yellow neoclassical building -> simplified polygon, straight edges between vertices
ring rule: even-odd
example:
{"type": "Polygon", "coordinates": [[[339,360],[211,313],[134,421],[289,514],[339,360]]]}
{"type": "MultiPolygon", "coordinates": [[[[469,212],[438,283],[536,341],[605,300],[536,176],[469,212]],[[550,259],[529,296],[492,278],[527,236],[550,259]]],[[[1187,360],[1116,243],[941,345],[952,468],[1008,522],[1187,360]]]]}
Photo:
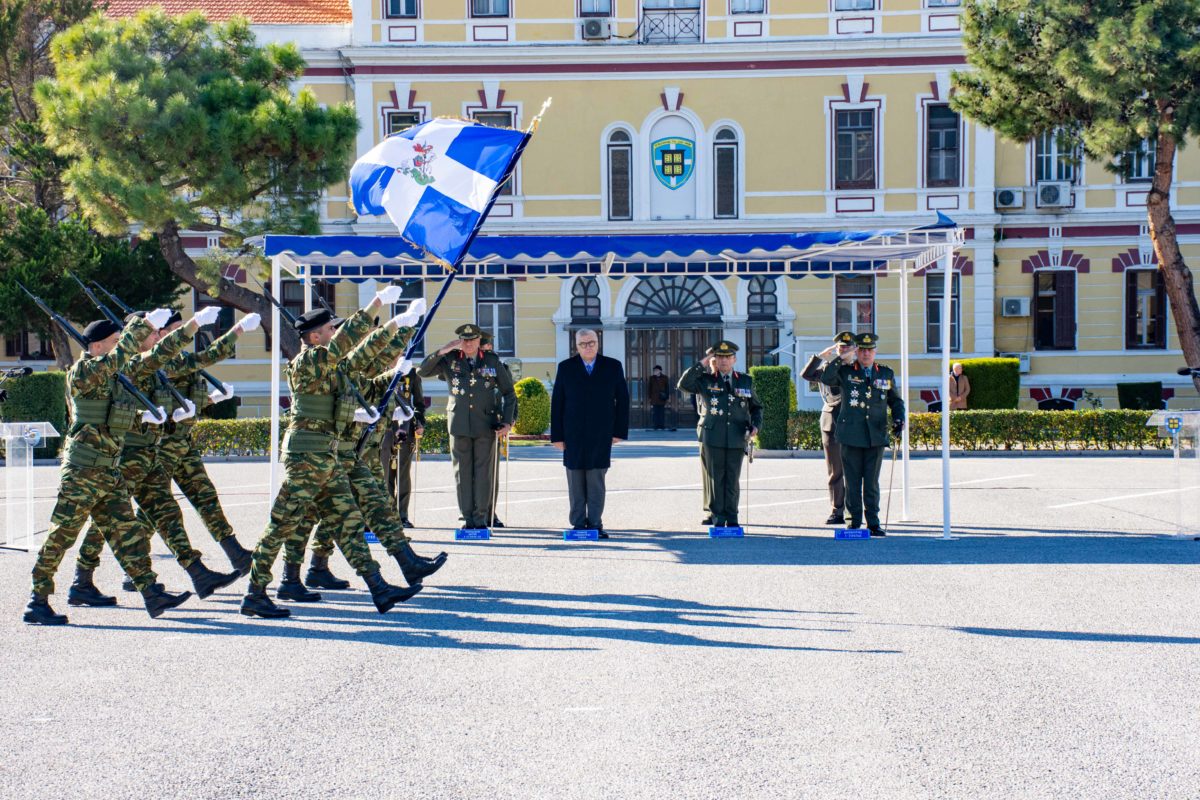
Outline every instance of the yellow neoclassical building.
{"type": "MultiPolygon", "coordinates": [[[[484,229],[493,235],[743,233],[913,228],[946,213],[967,233],[950,302],[954,348],[963,358],[1016,353],[1022,360],[1022,406],[1060,409],[1097,401],[1115,408],[1118,382],[1161,380],[1172,405],[1196,406],[1195,392],[1174,370],[1183,363],[1147,236],[1144,201],[1153,163],[1147,152],[1130,153],[1121,177],[1062,150],[1053,135],[1022,143],[1006,141],[950,111],[951,73],[964,67],[957,0],[202,0],[197,2],[110,2],[112,15],[163,4],[170,13],[199,7],[216,20],[238,12],[251,18],[261,41],[297,41],[310,66],[303,82],[325,103],[354,103],[361,123],[356,152],[361,155],[389,134],[438,116],[468,117],[490,124],[524,128],[550,96],[554,102],[484,229]]],[[[453,328],[470,319],[493,331],[502,357],[518,360],[521,375],[546,378],[571,350],[571,331],[587,325],[601,331],[605,353],[623,361],[635,392],[635,424],[647,420],[643,383],[656,363],[675,377],[720,337],[739,343],[741,366],[792,362],[824,348],[837,329],[877,332],[881,359],[895,363],[903,334],[912,354],[911,406],[919,411],[938,401],[942,275],[933,272],[909,277],[909,331],[899,329],[900,278],[883,274],[734,278],[678,276],[499,279],[456,282],[429,332],[431,347],[453,338],[453,328]]],[[[1185,255],[1200,258],[1200,152],[1190,147],[1179,155],[1172,201],[1185,255]]],[[[257,334],[219,371],[244,394],[243,415],[266,412],[268,354],[257,334]]],[[[355,218],[342,185],[323,198],[322,222],[325,233],[384,234],[396,230],[385,218],[355,218]]],[[[320,286],[340,310],[349,310],[374,293],[373,281],[320,286]]],[[[4,357],[36,359],[38,344],[27,340],[5,341],[4,357]]],[[[674,421],[681,426],[694,419],[685,400],[676,397],[674,421]]],[[[819,396],[800,381],[800,406],[818,408],[819,396]]],[[[303,287],[290,285],[284,295],[294,308],[303,307],[303,287]]],[[[198,254],[209,244],[200,235],[188,241],[198,254]]],[[[407,291],[433,293],[417,281],[407,291]]]]}

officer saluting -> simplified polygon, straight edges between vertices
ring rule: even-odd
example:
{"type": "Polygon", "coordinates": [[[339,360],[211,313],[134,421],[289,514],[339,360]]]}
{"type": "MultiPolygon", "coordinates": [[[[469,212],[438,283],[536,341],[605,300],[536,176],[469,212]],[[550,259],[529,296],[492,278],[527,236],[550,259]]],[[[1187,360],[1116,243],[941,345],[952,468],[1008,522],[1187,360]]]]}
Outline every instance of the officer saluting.
{"type": "Polygon", "coordinates": [[[820,422],[821,437],[827,470],[831,513],[825,524],[844,524],[845,486],[840,444],[836,437],[836,422],[842,399],[840,387],[820,383],[822,372],[830,362],[837,360],[855,348],[855,337],[851,331],[842,331],[836,334],[830,347],[811,358],[800,374],[803,379],[818,384],[823,401],[820,422]]]}
{"type": "Polygon", "coordinates": [[[677,383],[680,390],[696,395],[700,418],[697,427],[698,439],[701,443],[705,485],[710,495],[713,526],[738,527],[739,480],[747,439],[757,434],[762,422],[762,406],[754,391],[751,376],[733,371],[737,346],[731,342],[722,340],[707,351],[706,358],[685,372],[677,383]]]}
{"type": "Polygon", "coordinates": [[[846,508],[850,515],[850,527],[860,528],[865,510],[867,525],[872,536],[886,536],[879,522],[879,476],[885,447],[888,443],[888,408],[892,414],[891,435],[899,435],[905,425],[905,405],[898,392],[894,372],[888,367],[874,362],[878,338],[870,332],[856,336],[857,353],[851,349],[838,359],[828,363],[821,375],[821,382],[827,386],[840,388],[842,399],[836,425],[836,437],[840,443],[846,488],[846,508]]]}
{"type": "Polygon", "coordinates": [[[488,528],[493,518],[493,496],[495,460],[499,439],[504,437],[511,427],[516,412],[516,396],[508,370],[494,353],[480,353],[481,328],[468,322],[455,330],[458,339],[450,342],[424,360],[417,371],[423,378],[438,377],[448,384],[447,426],[452,439],[451,451],[459,505],[466,528],[488,528]]]}

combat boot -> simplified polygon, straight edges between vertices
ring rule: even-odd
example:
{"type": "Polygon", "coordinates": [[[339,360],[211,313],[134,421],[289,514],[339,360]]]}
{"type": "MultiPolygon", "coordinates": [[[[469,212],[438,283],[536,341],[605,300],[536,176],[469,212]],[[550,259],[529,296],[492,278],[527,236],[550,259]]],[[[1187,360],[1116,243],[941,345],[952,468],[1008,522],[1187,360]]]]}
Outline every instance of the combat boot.
{"type": "Polygon", "coordinates": [[[275,605],[266,593],[266,587],[258,587],[251,585],[242,602],[240,613],[246,616],[256,616],[266,619],[275,619],[289,617],[291,613],[290,609],[280,607],[275,605]]]}
{"type": "Polygon", "coordinates": [[[56,613],[49,604],[47,596],[33,592],[23,617],[23,621],[28,624],[53,625],[68,625],[68,616],[56,613]]]}
{"type": "Polygon", "coordinates": [[[424,577],[430,576],[439,570],[444,563],[444,559],[439,562],[422,559],[414,552],[408,542],[404,542],[396,551],[391,554],[397,562],[407,583],[411,586],[419,585],[424,577]]]}
{"type": "Polygon", "coordinates": [[[152,618],[157,618],[166,610],[176,607],[186,602],[193,594],[187,591],[177,594],[168,593],[162,584],[156,583],[141,591],[147,611],[152,618]]]}
{"type": "Polygon", "coordinates": [[[126,576],[123,580],[122,585],[122,590],[128,592],[136,592],[137,590],[136,586],[131,577],[126,576]]]}
{"type": "Polygon", "coordinates": [[[241,576],[249,575],[252,564],[252,551],[247,550],[241,546],[236,537],[232,535],[218,542],[233,567],[241,576]]]}
{"type": "Polygon", "coordinates": [[[277,592],[277,597],[282,600],[307,603],[320,601],[321,597],[320,593],[308,591],[300,580],[300,564],[292,564],[284,563],[284,575],[277,592]]]}
{"type": "Polygon", "coordinates": [[[350,588],[350,582],[336,577],[330,570],[328,566],[328,556],[322,556],[315,553],[311,556],[310,566],[306,574],[304,583],[309,587],[336,590],[344,590],[350,588]]]}
{"type": "Polygon", "coordinates": [[[74,582],[69,588],[68,599],[69,605],[74,606],[107,607],[116,606],[118,601],[115,597],[102,594],[93,583],[93,570],[86,570],[77,566],[74,582]]]}
{"type": "Polygon", "coordinates": [[[185,568],[192,581],[197,595],[202,599],[211,595],[217,590],[228,586],[237,580],[240,576],[237,571],[229,573],[220,573],[209,569],[202,563],[201,558],[197,558],[185,568]]]}
{"type": "Polygon", "coordinates": [[[382,614],[392,609],[396,603],[405,601],[420,592],[423,586],[419,584],[405,588],[393,586],[387,583],[382,577],[379,570],[363,577],[365,582],[370,591],[377,610],[382,614]]]}

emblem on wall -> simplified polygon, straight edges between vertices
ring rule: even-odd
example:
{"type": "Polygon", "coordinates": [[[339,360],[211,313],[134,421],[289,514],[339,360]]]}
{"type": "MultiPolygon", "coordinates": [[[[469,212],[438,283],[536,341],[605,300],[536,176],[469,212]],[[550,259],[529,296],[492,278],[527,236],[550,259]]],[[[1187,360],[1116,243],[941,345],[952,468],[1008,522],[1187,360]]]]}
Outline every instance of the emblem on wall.
{"type": "Polygon", "coordinates": [[[693,173],[695,158],[695,141],[689,139],[674,137],[668,137],[652,142],[652,161],[654,173],[658,180],[669,189],[675,190],[687,183],[693,173]]]}

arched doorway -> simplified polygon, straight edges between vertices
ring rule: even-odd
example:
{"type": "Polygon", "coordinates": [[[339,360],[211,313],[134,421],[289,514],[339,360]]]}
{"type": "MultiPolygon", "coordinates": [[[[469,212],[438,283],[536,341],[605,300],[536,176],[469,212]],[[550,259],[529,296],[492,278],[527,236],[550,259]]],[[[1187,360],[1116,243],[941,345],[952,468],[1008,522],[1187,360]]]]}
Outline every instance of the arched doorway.
{"type": "MultiPolygon", "coordinates": [[[[720,339],[723,331],[721,298],[711,283],[703,277],[654,276],[639,278],[626,303],[626,372],[631,394],[631,426],[650,427],[651,413],[646,387],[654,366],[661,366],[673,388],[682,373],[702,358],[706,349],[720,339]]],[[[698,417],[689,397],[671,388],[667,405],[667,427],[678,428],[695,425],[698,417]]]]}

